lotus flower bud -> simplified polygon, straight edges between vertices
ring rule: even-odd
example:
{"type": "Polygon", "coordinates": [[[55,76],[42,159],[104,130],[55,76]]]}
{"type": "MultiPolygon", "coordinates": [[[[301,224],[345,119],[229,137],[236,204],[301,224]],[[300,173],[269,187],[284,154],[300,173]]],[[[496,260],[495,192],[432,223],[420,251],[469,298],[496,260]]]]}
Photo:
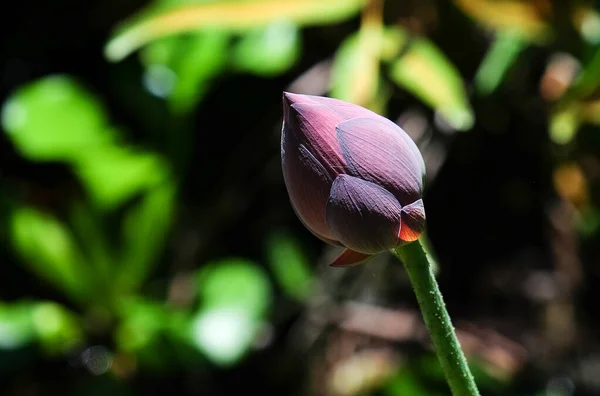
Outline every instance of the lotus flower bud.
{"type": "Polygon", "coordinates": [[[404,130],[389,120],[360,106],[335,99],[317,96],[283,93],[284,118],[281,143],[282,165],[285,184],[293,207],[301,222],[316,236],[327,243],[345,247],[345,251],[331,266],[347,266],[357,264],[376,254],[418,239],[425,226],[425,215],[422,198],[423,182],[425,171],[424,161],[416,145],[404,130]]]}

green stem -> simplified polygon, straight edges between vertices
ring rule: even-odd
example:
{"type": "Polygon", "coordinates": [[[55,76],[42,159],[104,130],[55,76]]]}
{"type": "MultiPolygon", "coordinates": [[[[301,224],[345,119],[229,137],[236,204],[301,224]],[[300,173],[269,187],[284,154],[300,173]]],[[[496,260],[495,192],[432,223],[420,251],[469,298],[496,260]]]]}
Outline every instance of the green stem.
{"type": "Polygon", "coordinates": [[[454,396],[475,396],[479,395],[474,379],[470,371],[465,357],[457,338],[437,283],[425,253],[420,242],[416,241],[395,249],[394,253],[402,260],[409,276],[438,357],[445,374],[451,390],[454,396]]]}

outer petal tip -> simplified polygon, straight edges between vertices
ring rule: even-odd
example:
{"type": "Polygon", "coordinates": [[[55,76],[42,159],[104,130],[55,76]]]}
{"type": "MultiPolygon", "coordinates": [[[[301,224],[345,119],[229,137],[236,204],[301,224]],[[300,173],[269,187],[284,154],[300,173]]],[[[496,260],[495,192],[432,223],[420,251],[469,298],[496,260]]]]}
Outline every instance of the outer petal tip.
{"type": "Polygon", "coordinates": [[[286,92],[285,90],[282,95],[283,99],[283,102],[285,107],[289,107],[293,105],[294,104],[308,102],[312,102],[309,96],[301,94],[286,92]]]}
{"type": "Polygon", "coordinates": [[[418,239],[425,228],[425,213],[422,198],[413,203],[402,208],[401,213],[401,219],[402,223],[398,237],[401,241],[406,243],[415,241],[418,239]]]}
{"type": "Polygon", "coordinates": [[[357,252],[349,249],[345,249],[336,260],[335,260],[329,265],[332,267],[347,267],[354,266],[360,264],[373,256],[373,255],[357,252]]]}

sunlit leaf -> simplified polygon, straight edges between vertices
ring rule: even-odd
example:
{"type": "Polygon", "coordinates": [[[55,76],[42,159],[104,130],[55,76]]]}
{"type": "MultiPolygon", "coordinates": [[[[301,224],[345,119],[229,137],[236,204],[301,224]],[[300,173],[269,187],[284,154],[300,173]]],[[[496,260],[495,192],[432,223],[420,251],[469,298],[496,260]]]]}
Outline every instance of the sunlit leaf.
{"type": "Polygon", "coordinates": [[[543,19],[534,2],[515,0],[454,0],[454,3],[464,12],[481,23],[495,29],[517,29],[526,37],[533,40],[544,41],[550,32],[550,28],[543,19]]]}
{"type": "Polygon", "coordinates": [[[582,112],[581,104],[574,102],[567,106],[563,106],[557,109],[551,114],[549,131],[551,140],[558,144],[564,145],[570,143],[576,135],[576,133],[582,122],[581,114],[582,112]]]}
{"type": "Polygon", "coordinates": [[[460,130],[468,130],[473,126],[474,118],[461,75],[455,67],[433,43],[425,39],[415,39],[407,50],[391,64],[390,76],[396,83],[416,96],[426,104],[430,106],[440,113],[453,128],[460,130]]]}
{"type": "Polygon", "coordinates": [[[278,20],[286,20],[303,25],[326,24],[348,19],[357,13],[364,4],[365,0],[290,0],[286,1],[276,0],[257,0],[249,2],[239,2],[227,1],[212,3],[191,4],[174,8],[146,18],[137,18],[133,21],[126,22],[110,40],[105,47],[105,56],[112,61],[119,61],[135,50],[156,39],[174,34],[210,28],[226,29],[232,31],[242,31],[252,28],[264,26],[278,20]]]}
{"type": "Polygon", "coordinates": [[[168,176],[168,168],[162,159],[155,154],[140,152],[117,146],[111,146],[88,151],[77,163],[75,169],[77,174],[88,191],[93,201],[100,209],[111,209],[144,190],[162,183],[168,176]]]}
{"type": "Polygon", "coordinates": [[[233,65],[235,69],[263,76],[271,76],[279,74],[286,71],[294,65],[300,54],[300,37],[298,25],[285,21],[276,21],[264,27],[254,29],[245,34],[239,42],[233,47],[231,56],[233,65]]]}
{"type": "Polygon", "coordinates": [[[68,351],[82,343],[85,336],[80,320],[71,312],[61,305],[53,302],[44,302],[36,304],[33,308],[32,315],[33,325],[40,343],[48,352],[56,354],[63,353],[68,351]]]}
{"type": "Polygon", "coordinates": [[[2,303],[0,306],[0,349],[15,349],[26,345],[35,339],[35,330],[31,314],[32,306],[30,303],[16,303],[10,304],[2,303]]]}
{"type": "Polygon", "coordinates": [[[147,278],[149,271],[159,258],[166,241],[166,236],[172,223],[175,203],[175,187],[169,183],[165,183],[148,191],[137,205],[131,208],[124,219],[122,230],[123,234],[123,254],[118,274],[119,287],[126,290],[138,287],[147,278]]]}
{"type": "Polygon", "coordinates": [[[199,299],[203,308],[228,307],[239,307],[252,317],[261,317],[267,310],[270,300],[270,285],[265,273],[262,269],[253,262],[243,259],[227,259],[210,264],[199,273],[198,280],[199,299]]]}
{"type": "Polygon", "coordinates": [[[396,56],[400,50],[406,43],[407,35],[403,29],[397,28],[384,28],[381,16],[381,2],[374,2],[372,7],[364,13],[360,30],[347,38],[337,50],[331,73],[330,96],[361,105],[375,111],[376,101],[383,97],[381,93],[382,83],[379,70],[381,60],[387,60],[396,56]]]}
{"type": "Polygon", "coordinates": [[[92,279],[87,262],[78,249],[70,232],[61,222],[49,215],[30,208],[23,207],[13,210],[11,221],[11,231],[12,245],[27,266],[37,274],[65,292],[79,302],[84,301],[93,296],[92,279]]]}
{"type": "Polygon", "coordinates": [[[168,324],[169,317],[168,312],[164,306],[152,302],[134,299],[126,299],[120,303],[120,315],[122,319],[115,335],[117,343],[122,350],[132,352],[144,348],[153,342],[155,337],[159,335],[168,324]]]}
{"type": "Polygon", "coordinates": [[[221,73],[227,60],[230,35],[224,31],[212,29],[187,35],[166,37],[151,43],[141,53],[146,69],[144,80],[146,86],[154,95],[167,98],[173,110],[180,112],[187,112],[199,101],[210,86],[213,79],[221,73]]]}
{"type": "Polygon", "coordinates": [[[2,126],[21,154],[32,160],[71,160],[85,155],[87,150],[110,143],[112,136],[108,128],[103,109],[99,101],[71,77],[60,75],[55,75],[37,80],[20,88],[8,98],[2,109],[2,126]]]}
{"type": "Polygon", "coordinates": [[[48,352],[54,354],[66,352],[83,340],[83,332],[80,323],[75,315],[59,304],[52,302],[32,302],[23,301],[14,303],[0,303],[0,349],[15,349],[36,341],[48,352]]]}
{"type": "Polygon", "coordinates": [[[496,37],[481,64],[475,77],[475,88],[482,94],[487,95],[495,91],[501,83],[509,69],[513,66],[516,61],[518,56],[527,44],[520,33],[514,30],[503,30],[498,32],[496,37]]]}
{"type": "Polygon", "coordinates": [[[216,364],[227,366],[236,362],[246,353],[259,331],[261,326],[263,317],[270,303],[271,295],[269,282],[264,271],[251,262],[240,259],[233,259],[211,264],[199,274],[199,295],[201,306],[193,321],[191,329],[191,338],[195,344],[205,355],[209,359],[216,364]]]}
{"type": "Polygon", "coordinates": [[[288,235],[278,232],[269,237],[268,243],[269,265],[278,283],[285,293],[292,298],[301,301],[308,297],[311,289],[312,278],[310,268],[307,257],[297,242],[288,235]]]}

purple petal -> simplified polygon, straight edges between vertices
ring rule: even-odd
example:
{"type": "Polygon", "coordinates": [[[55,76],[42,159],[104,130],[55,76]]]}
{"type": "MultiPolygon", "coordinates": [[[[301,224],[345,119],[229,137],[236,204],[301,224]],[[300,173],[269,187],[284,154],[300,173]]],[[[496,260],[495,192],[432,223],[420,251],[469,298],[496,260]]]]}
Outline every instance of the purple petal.
{"type": "Polygon", "coordinates": [[[340,146],[337,140],[336,133],[336,126],[343,121],[342,117],[327,107],[322,105],[310,103],[295,103],[288,110],[288,116],[285,121],[284,128],[288,130],[297,140],[301,144],[322,164],[332,178],[345,171],[345,163],[340,146]]]}
{"type": "Polygon", "coordinates": [[[398,238],[401,222],[401,205],[392,194],[376,184],[347,175],[339,175],[333,182],[329,199],[326,210],[326,217],[329,228],[335,239],[339,240],[344,246],[359,253],[374,254],[390,249],[398,244],[398,238]]]}
{"type": "Polygon", "coordinates": [[[417,147],[410,137],[399,127],[383,117],[377,118],[357,118],[340,123],[337,128],[337,136],[350,174],[372,182],[381,186],[392,193],[402,205],[407,205],[421,198],[424,172],[424,165],[422,157],[417,147]]]}
{"type": "Polygon", "coordinates": [[[376,118],[381,116],[363,107],[347,102],[338,99],[320,96],[299,94],[284,92],[284,103],[291,107],[293,104],[304,103],[309,103],[320,104],[326,106],[340,115],[346,120],[357,117],[376,118]]]}
{"type": "Polygon", "coordinates": [[[305,226],[314,234],[323,240],[331,243],[334,239],[329,231],[325,216],[325,210],[332,182],[332,178],[324,167],[309,151],[304,145],[300,144],[292,133],[284,126],[282,133],[282,142],[281,147],[283,176],[291,203],[297,215],[305,226]]]}
{"type": "Polygon", "coordinates": [[[402,223],[399,236],[400,239],[405,242],[412,242],[418,239],[425,228],[425,212],[422,199],[420,199],[411,204],[403,207],[401,215],[402,223]]]}

